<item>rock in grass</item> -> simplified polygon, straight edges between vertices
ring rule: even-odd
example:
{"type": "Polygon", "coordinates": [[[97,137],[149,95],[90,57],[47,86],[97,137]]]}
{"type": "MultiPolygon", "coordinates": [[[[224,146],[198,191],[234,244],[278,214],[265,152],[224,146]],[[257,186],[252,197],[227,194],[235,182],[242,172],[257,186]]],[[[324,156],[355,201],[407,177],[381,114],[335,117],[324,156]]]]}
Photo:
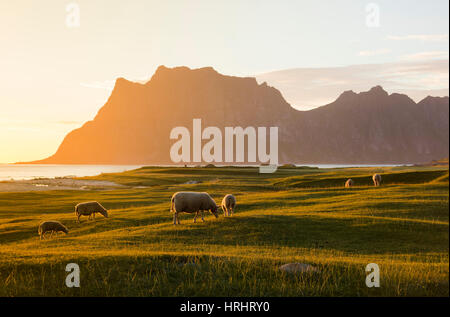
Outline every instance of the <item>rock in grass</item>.
{"type": "Polygon", "coordinates": [[[190,180],[184,183],[185,184],[197,184],[202,182],[194,180],[190,180]]]}
{"type": "Polygon", "coordinates": [[[279,267],[280,270],[289,273],[297,273],[312,272],[316,272],[320,271],[315,267],[309,264],[301,263],[287,263],[289,264],[285,264],[279,267]]]}

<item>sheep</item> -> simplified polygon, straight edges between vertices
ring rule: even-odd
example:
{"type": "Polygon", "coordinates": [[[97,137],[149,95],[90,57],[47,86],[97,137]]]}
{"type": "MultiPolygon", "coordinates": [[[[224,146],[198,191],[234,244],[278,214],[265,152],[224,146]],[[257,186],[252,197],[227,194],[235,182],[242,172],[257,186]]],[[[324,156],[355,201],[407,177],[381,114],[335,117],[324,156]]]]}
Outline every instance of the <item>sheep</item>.
{"type": "Polygon", "coordinates": [[[45,233],[50,232],[51,232],[51,238],[54,231],[55,232],[57,236],[59,234],[57,233],[61,231],[67,234],[69,232],[67,228],[63,224],[58,221],[45,221],[41,223],[40,224],[38,228],[38,233],[40,237],[40,240],[45,239],[45,233]]]}
{"type": "Polygon", "coordinates": [[[228,194],[224,196],[224,197],[221,204],[221,207],[224,213],[224,216],[232,216],[234,209],[236,205],[236,200],[235,196],[231,194],[228,194]]]}
{"type": "Polygon", "coordinates": [[[203,211],[208,210],[218,219],[218,207],[215,202],[208,193],[204,192],[178,192],[172,195],[171,202],[171,206],[170,211],[174,213],[174,225],[180,224],[178,214],[182,212],[189,213],[196,213],[194,220],[195,224],[197,216],[201,213],[202,219],[204,221],[203,215],[203,211]]]}
{"type": "Polygon", "coordinates": [[[86,202],[80,203],[75,206],[75,215],[76,213],[78,224],[80,221],[80,216],[84,215],[85,216],[89,216],[88,220],[89,219],[92,219],[92,216],[95,221],[95,213],[98,213],[97,212],[101,214],[106,218],[108,218],[108,213],[106,209],[99,203],[95,201],[90,201],[92,202],[86,202]]]}
{"type": "Polygon", "coordinates": [[[354,186],[354,181],[352,179],[348,179],[345,184],[345,188],[349,188],[354,186]]]}
{"type": "Polygon", "coordinates": [[[374,174],[372,178],[374,183],[374,186],[380,186],[381,180],[381,175],[377,174],[374,174]]]}

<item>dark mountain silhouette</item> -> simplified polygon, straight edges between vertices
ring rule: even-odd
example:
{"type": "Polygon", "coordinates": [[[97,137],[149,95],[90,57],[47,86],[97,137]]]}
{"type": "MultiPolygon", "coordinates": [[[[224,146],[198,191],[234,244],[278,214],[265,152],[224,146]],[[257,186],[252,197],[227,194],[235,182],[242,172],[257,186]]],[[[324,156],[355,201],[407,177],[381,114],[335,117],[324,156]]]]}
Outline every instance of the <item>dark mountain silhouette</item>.
{"type": "Polygon", "coordinates": [[[447,157],[449,152],[449,97],[428,97],[417,104],[406,95],[394,94],[390,95],[379,86],[358,94],[347,90],[333,103],[308,111],[296,111],[286,102],[278,90],[265,84],[258,84],[254,78],[244,78],[221,75],[211,68],[191,69],[186,67],[168,68],[160,66],[147,84],[134,83],[121,78],[117,79],[113,92],[95,118],[67,135],[55,154],[48,158],[30,163],[75,164],[172,164],[169,153],[170,147],[175,141],[169,139],[170,131],[176,126],[185,126],[192,132],[192,118],[202,118],[202,127],[217,126],[223,130],[225,126],[240,127],[279,126],[279,163],[365,164],[402,163],[420,163],[447,157]]]}

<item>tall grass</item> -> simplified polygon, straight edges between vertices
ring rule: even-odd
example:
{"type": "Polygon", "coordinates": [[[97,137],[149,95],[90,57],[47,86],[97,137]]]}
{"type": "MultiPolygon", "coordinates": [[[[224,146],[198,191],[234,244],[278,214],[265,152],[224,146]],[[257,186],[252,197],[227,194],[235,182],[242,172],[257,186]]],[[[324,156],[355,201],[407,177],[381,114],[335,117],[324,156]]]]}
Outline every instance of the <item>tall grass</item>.
{"type": "Polygon", "coordinates": [[[54,191],[19,193],[0,193],[0,296],[449,296],[449,198],[448,169],[416,167],[334,169],[284,168],[273,174],[259,174],[255,168],[164,168],[148,167],[132,171],[88,178],[113,181],[128,186],[118,190],[54,191]],[[218,204],[226,193],[236,194],[238,204],[234,217],[206,217],[206,222],[192,223],[193,215],[181,215],[181,226],[173,226],[169,208],[171,193],[182,190],[208,191],[218,204]],[[79,201],[96,200],[109,209],[110,217],[77,223],[73,207],[79,201]],[[66,236],[40,241],[37,232],[37,224],[44,219],[61,220],[71,232],[66,236]],[[81,272],[81,288],[65,287],[65,265],[72,262],[79,264],[81,272]],[[377,262],[381,271],[381,288],[368,288],[365,284],[365,265],[377,262]],[[280,265],[293,262],[309,263],[319,269],[313,273],[288,274],[279,270],[280,265]],[[373,172],[382,173],[383,185],[376,188],[369,183],[373,172]],[[342,188],[348,177],[355,179],[356,187],[349,189],[342,188]],[[183,184],[190,180],[198,180],[198,184],[183,184]]]}

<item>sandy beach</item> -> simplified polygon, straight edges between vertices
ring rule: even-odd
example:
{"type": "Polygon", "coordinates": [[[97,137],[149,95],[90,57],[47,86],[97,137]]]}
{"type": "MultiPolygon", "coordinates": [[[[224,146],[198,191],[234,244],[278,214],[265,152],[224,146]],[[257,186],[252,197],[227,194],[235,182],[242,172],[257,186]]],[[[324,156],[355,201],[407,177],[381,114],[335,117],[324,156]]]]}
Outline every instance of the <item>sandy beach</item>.
{"type": "Polygon", "coordinates": [[[0,192],[15,192],[36,191],[59,190],[104,190],[122,188],[127,186],[108,181],[88,180],[69,178],[37,178],[39,179],[25,180],[13,180],[0,182],[0,192]]]}

